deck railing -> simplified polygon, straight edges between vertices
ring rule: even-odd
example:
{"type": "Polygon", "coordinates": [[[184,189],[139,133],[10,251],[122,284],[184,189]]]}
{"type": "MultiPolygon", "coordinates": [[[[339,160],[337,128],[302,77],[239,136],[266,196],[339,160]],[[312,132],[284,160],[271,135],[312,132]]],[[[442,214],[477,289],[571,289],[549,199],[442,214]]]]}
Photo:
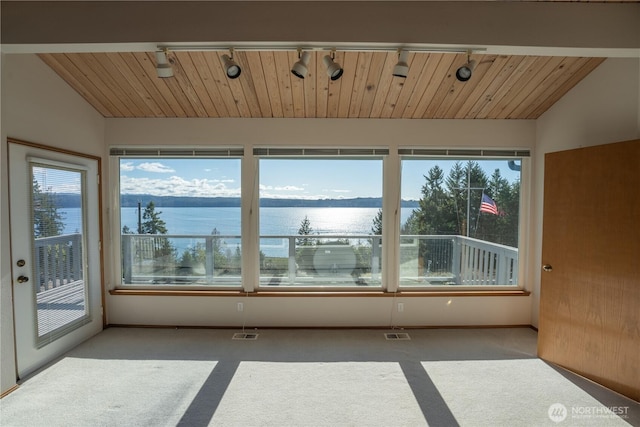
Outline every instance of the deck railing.
{"type": "Polygon", "coordinates": [[[516,248],[458,235],[402,235],[400,249],[400,282],[404,286],[445,285],[462,285],[471,286],[486,285],[490,286],[503,285],[517,285],[518,277],[518,249],[516,248]]]}
{"type": "MultiPolygon", "coordinates": [[[[379,286],[381,282],[382,258],[381,235],[280,235],[260,237],[260,285],[265,286],[311,286],[340,285],[379,286]]],[[[236,235],[145,235],[123,234],[122,239],[122,269],[124,283],[136,285],[173,284],[239,286],[241,275],[241,237],[236,235]]],[[[400,239],[400,285],[405,286],[466,285],[517,285],[518,273],[518,249],[463,236],[403,235],[400,239]]]]}
{"type": "Polygon", "coordinates": [[[34,239],[34,259],[36,287],[38,293],[44,291],[51,289],[76,281],[83,280],[82,256],[83,258],[82,238],[82,234],[77,233],[34,239]]]}

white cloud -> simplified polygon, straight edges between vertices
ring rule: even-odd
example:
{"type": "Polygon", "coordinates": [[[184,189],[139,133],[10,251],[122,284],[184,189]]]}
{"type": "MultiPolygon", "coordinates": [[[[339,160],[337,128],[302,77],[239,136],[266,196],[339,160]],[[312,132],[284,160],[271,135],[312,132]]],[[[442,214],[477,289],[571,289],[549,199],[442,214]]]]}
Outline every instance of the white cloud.
{"type": "Polygon", "coordinates": [[[277,191],[302,191],[305,189],[303,188],[290,185],[286,185],[288,186],[278,187],[273,188],[277,191]]]}
{"type": "Polygon", "coordinates": [[[133,171],[135,168],[133,164],[133,162],[128,162],[124,163],[121,163],[120,168],[121,171],[133,171]]]}
{"type": "Polygon", "coordinates": [[[171,173],[175,172],[175,170],[159,162],[145,162],[137,166],[137,169],[147,172],[164,173],[171,173]]]}
{"type": "Polygon", "coordinates": [[[175,176],[161,179],[157,178],[134,178],[123,176],[121,178],[121,192],[124,194],[149,194],[157,196],[200,197],[240,197],[240,188],[236,188],[228,186],[224,183],[215,180],[199,179],[187,180],[181,177],[175,176]]]}

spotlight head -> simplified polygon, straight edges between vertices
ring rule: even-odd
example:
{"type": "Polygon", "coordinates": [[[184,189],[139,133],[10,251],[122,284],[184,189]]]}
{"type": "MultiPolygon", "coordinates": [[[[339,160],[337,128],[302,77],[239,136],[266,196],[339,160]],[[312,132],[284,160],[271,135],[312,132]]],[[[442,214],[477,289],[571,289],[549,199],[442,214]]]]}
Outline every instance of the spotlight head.
{"type": "Polygon", "coordinates": [[[456,72],[456,77],[459,81],[464,82],[468,81],[471,77],[476,64],[475,60],[470,60],[464,65],[459,68],[456,72]]]}
{"type": "Polygon", "coordinates": [[[310,56],[311,56],[309,52],[303,52],[299,56],[299,60],[294,64],[291,70],[292,74],[299,78],[304,79],[308,72],[308,65],[310,60],[310,56]]]}
{"type": "Polygon", "coordinates": [[[327,73],[330,78],[330,80],[334,81],[339,79],[343,75],[343,70],[341,66],[335,62],[329,54],[323,57],[323,62],[327,69],[327,73]]]}
{"type": "Polygon", "coordinates": [[[234,79],[239,77],[241,73],[241,69],[239,65],[233,61],[233,60],[230,56],[225,54],[226,55],[222,55],[222,58],[226,74],[229,79],[234,79]]]}
{"type": "Polygon", "coordinates": [[[166,50],[165,50],[155,52],[156,58],[156,70],[158,78],[168,78],[173,77],[174,74],[173,69],[168,59],[166,50]]]}
{"type": "Polygon", "coordinates": [[[408,52],[405,50],[399,50],[399,57],[398,61],[394,67],[393,72],[393,76],[404,78],[406,78],[408,74],[409,68],[407,61],[408,57],[408,52]]]}

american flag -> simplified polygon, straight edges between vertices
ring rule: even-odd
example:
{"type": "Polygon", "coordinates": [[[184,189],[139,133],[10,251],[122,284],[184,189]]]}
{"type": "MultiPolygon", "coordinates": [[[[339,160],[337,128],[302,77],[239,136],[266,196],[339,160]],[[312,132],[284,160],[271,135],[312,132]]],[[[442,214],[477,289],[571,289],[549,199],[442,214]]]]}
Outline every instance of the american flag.
{"type": "Polygon", "coordinates": [[[480,208],[480,212],[484,212],[492,214],[497,215],[499,214],[497,206],[494,200],[490,198],[490,197],[483,193],[480,208]]]}

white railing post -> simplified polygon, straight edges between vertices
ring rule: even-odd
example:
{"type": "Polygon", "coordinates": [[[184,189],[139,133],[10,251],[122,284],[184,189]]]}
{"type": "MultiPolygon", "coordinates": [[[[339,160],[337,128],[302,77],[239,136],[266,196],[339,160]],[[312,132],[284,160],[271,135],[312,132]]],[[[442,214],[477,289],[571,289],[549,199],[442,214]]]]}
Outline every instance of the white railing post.
{"type": "Polygon", "coordinates": [[[454,237],[452,240],[452,262],[451,271],[455,284],[461,284],[461,265],[462,245],[459,237],[454,237]]]}
{"type": "Polygon", "coordinates": [[[121,237],[123,265],[123,276],[125,284],[132,284],[132,268],[133,264],[132,251],[132,237],[124,233],[121,237]]]}
{"type": "Polygon", "coordinates": [[[372,280],[377,280],[380,273],[380,248],[381,236],[372,236],[372,249],[371,270],[372,280]]]}
{"type": "Polygon", "coordinates": [[[294,285],[297,273],[297,266],[295,257],[296,253],[296,238],[289,235],[288,240],[288,272],[289,282],[294,285]]]}
{"type": "Polygon", "coordinates": [[[207,284],[213,284],[214,279],[215,267],[215,261],[213,247],[214,236],[207,236],[205,242],[205,273],[207,284]]]}

